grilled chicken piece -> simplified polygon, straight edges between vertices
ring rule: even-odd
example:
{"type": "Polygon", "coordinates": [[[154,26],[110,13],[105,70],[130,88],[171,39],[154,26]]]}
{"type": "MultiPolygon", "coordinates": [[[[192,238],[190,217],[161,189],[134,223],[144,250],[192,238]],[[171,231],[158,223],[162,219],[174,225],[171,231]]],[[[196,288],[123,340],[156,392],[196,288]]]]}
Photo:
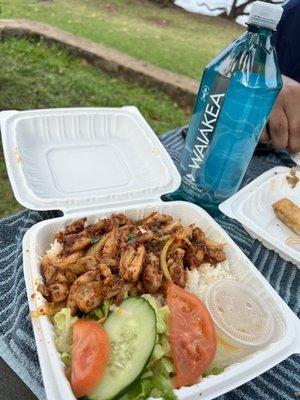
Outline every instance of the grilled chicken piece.
{"type": "Polygon", "coordinates": [[[48,289],[43,283],[39,283],[37,287],[37,289],[42,295],[45,299],[48,299],[50,295],[50,293],[48,289]]]}
{"type": "Polygon", "coordinates": [[[225,254],[222,246],[219,247],[221,248],[209,247],[208,246],[207,251],[205,255],[205,259],[204,261],[212,264],[216,264],[222,262],[226,260],[226,256],[225,254]]]}
{"type": "Polygon", "coordinates": [[[172,220],[173,220],[171,216],[162,214],[158,214],[157,212],[153,212],[143,221],[142,222],[141,226],[146,229],[160,228],[161,227],[172,222],[172,220]]]}
{"type": "Polygon", "coordinates": [[[56,277],[55,282],[56,283],[60,283],[67,284],[69,283],[67,278],[65,274],[60,272],[59,271],[56,277]]]}
{"type": "Polygon", "coordinates": [[[174,232],[179,230],[179,229],[183,228],[183,225],[182,225],[180,220],[175,220],[177,221],[173,221],[167,225],[163,228],[161,230],[163,234],[169,234],[174,233],[174,232]]]}
{"type": "Polygon", "coordinates": [[[69,292],[68,287],[63,283],[54,283],[48,287],[50,298],[50,300],[54,303],[59,303],[67,299],[69,292]]]}
{"type": "Polygon", "coordinates": [[[84,273],[95,268],[97,265],[97,260],[92,256],[87,256],[80,258],[77,262],[68,266],[67,269],[68,271],[73,273],[77,275],[83,274],[84,273]]]}
{"type": "Polygon", "coordinates": [[[67,279],[70,284],[73,284],[77,278],[77,275],[72,272],[68,271],[67,272],[66,270],[65,275],[67,279]]]}
{"type": "Polygon", "coordinates": [[[92,282],[80,285],[76,291],[76,304],[79,309],[80,310],[85,313],[88,313],[92,311],[102,303],[103,299],[103,294],[102,283],[98,281],[92,282]]]}
{"type": "Polygon", "coordinates": [[[140,281],[136,283],[138,284],[132,284],[128,291],[131,296],[140,296],[144,293],[142,283],[140,281]]]}
{"type": "Polygon", "coordinates": [[[193,247],[188,246],[185,253],[184,262],[186,266],[190,269],[199,268],[203,262],[205,257],[206,248],[204,242],[203,245],[199,244],[195,245],[193,245],[193,247]]]}
{"type": "Polygon", "coordinates": [[[189,269],[198,268],[200,267],[204,260],[207,249],[205,239],[205,235],[203,231],[199,228],[197,227],[193,229],[191,241],[193,245],[192,247],[190,246],[187,247],[184,259],[185,264],[189,269]]]}
{"type": "Polygon", "coordinates": [[[121,237],[124,234],[128,234],[129,232],[136,231],[137,233],[139,232],[138,228],[131,224],[128,224],[124,225],[120,227],[119,227],[118,231],[121,237]]]}
{"type": "Polygon", "coordinates": [[[133,242],[134,245],[145,243],[153,240],[154,239],[154,235],[152,231],[147,231],[149,232],[141,233],[137,234],[137,235],[133,242]]]}
{"type": "Polygon", "coordinates": [[[205,241],[207,248],[204,261],[212,264],[216,264],[226,260],[226,256],[222,244],[220,244],[208,239],[205,240],[205,241]]]}
{"type": "Polygon", "coordinates": [[[117,222],[117,226],[132,225],[132,221],[126,216],[123,214],[113,214],[111,217],[111,219],[115,221],[116,224],[117,222]]]}
{"type": "Polygon", "coordinates": [[[53,283],[57,275],[57,271],[55,267],[50,263],[47,261],[46,263],[46,257],[44,257],[41,264],[41,273],[44,279],[47,286],[52,283],[53,283]]]}
{"type": "Polygon", "coordinates": [[[99,280],[103,277],[106,278],[112,275],[111,269],[109,267],[106,263],[100,263],[97,268],[98,274],[98,276],[97,276],[99,280]]]}
{"type": "Polygon", "coordinates": [[[63,254],[58,256],[55,261],[55,266],[62,270],[68,269],[71,265],[75,264],[79,259],[83,257],[85,252],[82,250],[78,251],[77,251],[70,254],[63,254]]]}
{"type": "Polygon", "coordinates": [[[162,284],[163,276],[159,266],[159,258],[152,253],[150,253],[146,256],[142,275],[142,282],[146,292],[149,293],[155,293],[158,291],[162,284]]]}
{"type": "Polygon", "coordinates": [[[185,287],[187,277],[186,276],[186,271],[183,265],[183,260],[185,253],[185,252],[182,248],[178,248],[170,252],[169,258],[167,262],[168,269],[172,278],[174,283],[180,287],[183,288],[185,287]]]}
{"type": "MultiPolygon", "coordinates": [[[[73,284],[70,289],[67,301],[67,307],[70,307],[72,315],[74,315],[77,309],[77,292],[80,287],[92,282],[95,282],[97,277],[97,271],[95,270],[91,270],[78,277],[73,284]]],[[[81,297],[82,295],[82,288],[81,290],[81,297]]]]}
{"type": "Polygon", "coordinates": [[[111,298],[116,296],[122,293],[124,294],[127,290],[126,285],[122,279],[115,275],[111,275],[104,279],[103,286],[104,290],[105,298],[111,298]]]}
{"type": "Polygon", "coordinates": [[[108,220],[106,219],[102,219],[95,222],[96,223],[87,226],[86,228],[86,232],[91,236],[97,236],[101,235],[106,232],[107,232],[108,226],[108,220]]]}
{"type": "Polygon", "coordinates": [[[65,237],[72,234],[77,234],[82,231],[84,230],[84,225],[87,219],[88,218],[83,218],[76,220],[65,228],[65,230],[59,232],[55,237],[59,242],[63,242],[65,237]]]}
{"type": "Polygon", "coordinates": [[[106,257],[112,258],[113,259],[116,257],[118,248],[118,228],[114,228],[108,235],[102,250],[101,255],[101,256],[106,257]]]}
{"type": "Polygon", "coordinates": [[[110,235],[110,233],[100,236],[99,241],[98,241],[91,245],[84,255],[88,256],[92,256],[96,258],[97,260],[101,257],[101,253],[104,246],[106,242],[110,235]]]}
{"type": "Polygon", "coordinates": [[[122,214],[112,214],[107,220],[106,232],[109,232],[116,228],[123,227],[121,226],[128,225],[132,225],[132,221],[124,215],[122,214]]]}
{"type": "Polygon", "coordinates": [[[196,227],[193,230],[192,238],[192,242],[195,243],[200,243],[204,242],[206,238],[205,239],[205,234],[200,228],[196,227]]]}
{"type": "Polygon", "coordinates": [[[193,234],[193,225],[189,225],[191,226],[183,227],[181,229],[177,230],[175,236],[180,239],[191,239],[193,234]]]}
{"type": "Polygon", "coordinates": [[[129,282],[137,282],[142,271],[144,258],[145,258],[146,251],[145,246],[141,245],[135,250],[133,246],[128,246],[123,253],[120,260],[120,266],[119,271],[120,277],[124,279],[124,281],[129,282]]]}
{"type": "Polygon", "coordinates": [[[100,257],[98,261],[100,265],[101,264],[104,264],[112,270],[118,265],[118,261],[115,259],[114,259],[107,257],[102,257],[104,256],[100,257]]]}
{"type": "Polygon", "coordinates": [[[91,238],[87,236],[87,234],[84,230],[83,232],[66,236],[65,237],[63,242],[64,250],[67,253],[72,253],[81,250],[85,249],[89,246],[91,242],[91,238]]]}

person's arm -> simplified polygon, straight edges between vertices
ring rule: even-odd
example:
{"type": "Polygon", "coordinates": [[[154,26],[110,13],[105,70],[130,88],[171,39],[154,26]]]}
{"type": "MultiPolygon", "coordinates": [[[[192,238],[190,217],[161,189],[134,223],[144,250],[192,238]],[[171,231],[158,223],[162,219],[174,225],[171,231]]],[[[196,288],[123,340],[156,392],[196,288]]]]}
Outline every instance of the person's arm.
{"type": "Polygon", "coordinates": [[[275,149],[279,150],[287,148],[292,153],[300,152],[300,83],[290,78],[283,76],[283,87],[272,110],[268,123],[268,133],[275,149]]]}
{"type": "MultiPolygon", "coordinates": [[[[289,0],[284,6],[284,10],[282,18],[278,26],[277,30],[273,35],[273,43],[277,51],[280,69],[283,76],[283,87],[274,106],[267,126],[270,139],[274,147],[279,150],[286,148],[292,153],[300,152],[300,56],[300,0],[289,0]]],[[[263,139],[269,138],[264,132],[263,139]]]]}

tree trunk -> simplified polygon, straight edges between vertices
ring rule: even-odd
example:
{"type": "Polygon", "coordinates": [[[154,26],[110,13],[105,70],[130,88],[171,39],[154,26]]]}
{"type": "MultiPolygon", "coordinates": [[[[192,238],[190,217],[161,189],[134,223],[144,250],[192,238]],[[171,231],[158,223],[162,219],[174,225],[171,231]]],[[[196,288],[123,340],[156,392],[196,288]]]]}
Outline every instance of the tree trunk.
{"type": "MultiPolygon", "coordinates": [[[[233,1],[230,12],[228,16],[228,18],[234,20],[240,15],[246,14],[245,13],[244,11],[247,5],[252,3],[256,0],[248,0],[244,3],[238,6],[237,5],[238,0],[233,0],[233,1]]],[[[271,0],[270,2],[272,2],[271,0]]]]}

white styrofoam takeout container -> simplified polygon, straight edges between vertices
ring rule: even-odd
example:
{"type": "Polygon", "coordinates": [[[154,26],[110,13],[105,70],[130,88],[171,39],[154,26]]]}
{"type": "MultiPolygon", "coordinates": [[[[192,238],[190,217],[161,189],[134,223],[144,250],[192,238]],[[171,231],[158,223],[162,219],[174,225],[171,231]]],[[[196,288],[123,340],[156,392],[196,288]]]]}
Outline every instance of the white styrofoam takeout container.
{"type": "MultiPolygon", "coordinates": [[[[239,221],[245,228],[252,237],[261,241],[265,247],[278,253],[284,259],[293,263],[300,269],[300,238],[276,217],[271,205],[278,200],[285,197],[291,200],[296,204],[300,206],[300,182],[293,188],[288,183],[286,178],[290,173],[290,168],[281,166],[272,169],[264,173],[228,199],[219,206],[219,209],[226,215],[239,221]]],[[[300,172],[296,171],[297,176],[300,177],[300,172]]]]}
{"type": "MultiPolygon", "coordinates": [[[[195,386],[177,390],[178,399],[212,399],[254,378],[294,353],[300,352],[300,321],[222,228],[200,207],[186,202],[161,202],[160,196],[177,188],[180,182],[180,177],[168,154],[136,108],[126,107],[119,109],[61,109],[20,112],[5,112],[0,114],[3,145],[8,171],[15,195],[20,203],[32,209],[62,209],[65,216],[40,222],[28,230],[24,237],[23,244],[24,272],[30,309],[33,310],[46,302],[36,288],[40,279],[40,258],[49,247],[55,233],[77,218],[86,215],[89,223],[115,212],[122,212],[134,219],[140,219],[154,210],[180,218],[184,224],[197,223],[213,240],[226,242],[226,252],[231,269],[239,280],[254,288],[269,305],[276,321],[276,331],[268,345],[263,349],[246,357],[240,363],[229,366],[221,375],[208,377],[195,386]]],[[[75,400],[64,371],[64,366],[55,347],[53,326],[46,315],[32,320],[45,389],[48,400],[75,400]]]]}

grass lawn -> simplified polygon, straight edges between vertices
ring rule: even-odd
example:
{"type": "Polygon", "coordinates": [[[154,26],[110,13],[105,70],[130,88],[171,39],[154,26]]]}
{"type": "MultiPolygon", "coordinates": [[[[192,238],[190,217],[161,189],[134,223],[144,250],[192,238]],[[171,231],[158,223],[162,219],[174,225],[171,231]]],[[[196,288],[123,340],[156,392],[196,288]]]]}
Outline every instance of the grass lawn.
{"type": "MultiPolygon", "coordinates": [[[[57,46],[49,46],[42,42],[30,41],[23,39],[11,39],[0,43],[0,49],[1,59],[6,61],[0,63],[0,109],[25,109],[78,106],[109,106],[136,105],[141,111],[156,133],[159,134],[178,126],[186,124],[189,118],[184,112],[173,103],[168,96],[158,91],[137,86],[132,83],[121,81],[111,77],[94,67],[88,65],[80,59],[75,59],[66,52],[57,46]]],[[[16,203],[10,189],[10,185],[6,173],[2,152],[0,152],[0,218],[20,208],[16,203]]]]}
{"type": "Polygon", "coordinates": [[[184,12],[175,7],[161,8],[148,0],[42,0],[1,0],[1,18],[29,18],[50,24],[122,51],[140,59],[145,60],[164,68],[198,79],[207,63],[223,48],[242,32],[242,28],[236,24],[217,18],[202,16],[184,12]]]}

